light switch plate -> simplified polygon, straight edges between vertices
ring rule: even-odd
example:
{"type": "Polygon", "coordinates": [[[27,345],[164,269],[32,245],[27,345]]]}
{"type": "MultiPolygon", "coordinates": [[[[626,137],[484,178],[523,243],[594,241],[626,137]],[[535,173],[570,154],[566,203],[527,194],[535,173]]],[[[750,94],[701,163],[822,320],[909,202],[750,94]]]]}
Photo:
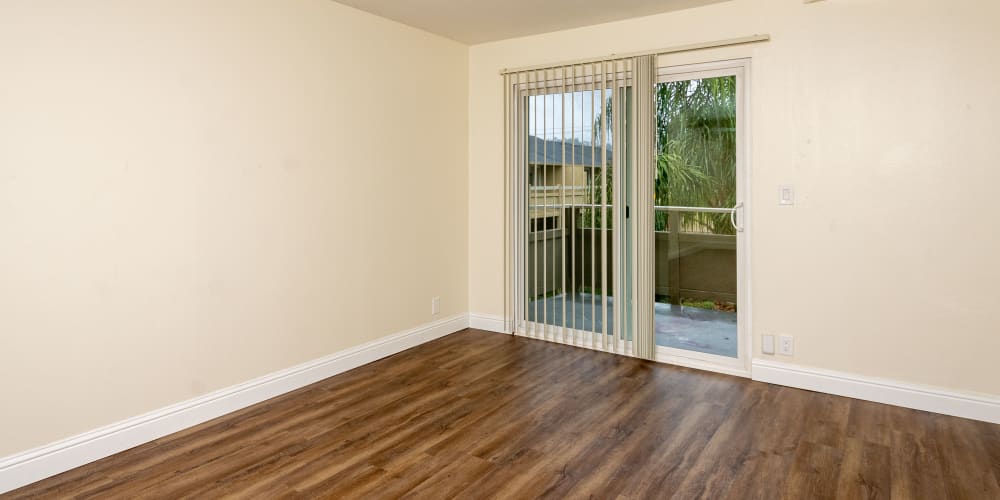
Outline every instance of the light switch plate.
{"type": "Polygon", "coordinates": [[[789,206],[795,204],[795,191],[793,186],[789,185],[781,185],[779,189],[779,204],[789,206]]]}
{"type": "Polygon", "coordinates": [[[762,354],[775,354],[775,340],[774,335],[762,335],[762,354]]]}

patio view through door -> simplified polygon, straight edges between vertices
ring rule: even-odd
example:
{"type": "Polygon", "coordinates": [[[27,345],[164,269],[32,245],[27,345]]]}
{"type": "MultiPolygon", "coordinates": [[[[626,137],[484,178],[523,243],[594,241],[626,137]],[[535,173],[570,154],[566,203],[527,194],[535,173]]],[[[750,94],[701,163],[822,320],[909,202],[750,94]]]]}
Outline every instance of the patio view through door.
{"type": "Polygon", "coordinates": [[[526,72],[509,80],[508,109],[512,116],[506,130],[509,155],[515,168],[510,178],[513,221],[514,333],[601,350],[735,373],[746,373],[745,311],[746,289],[742,263],[746,256],[745,225],[745,61],[681,67],[655,67],[655,58],[599,62],[526,72]],[[646,348],[635,343],[653,337],[646,348]]]}
{"type": "Polygon", "coordinates": [[[547,71],[527,76],[530,87],[519,96],[523,101],[522,139],[526,210],[523,245],[523,316],[527,332],[537,337],[623,353],[630,350],[628,333],[630,314],[616,298],[627,295],[630,264],[622,249],[627,243],[628,226],[624,221],[629,170],[618,167],[627,163],[628,63],[597,63],[556,74],[547,71]]]}

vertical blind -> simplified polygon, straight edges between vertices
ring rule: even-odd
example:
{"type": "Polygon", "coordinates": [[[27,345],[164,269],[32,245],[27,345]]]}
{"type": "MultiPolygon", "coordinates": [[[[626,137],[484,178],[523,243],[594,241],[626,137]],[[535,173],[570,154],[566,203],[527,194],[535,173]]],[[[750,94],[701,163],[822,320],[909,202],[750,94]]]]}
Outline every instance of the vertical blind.
{"type": "Polygon", "coordinates": [[[644,55],[504,73],[505,125],[504,129],[506,177],[505,272],[508,277],[505,307],[506,328],[519,335],[644,358],[653,360],[655,349],[653,325],[654,277],[652,256],[654,249],[653,200],[655,128],[653,96],[655,81],[655,55],[644,55]]]}

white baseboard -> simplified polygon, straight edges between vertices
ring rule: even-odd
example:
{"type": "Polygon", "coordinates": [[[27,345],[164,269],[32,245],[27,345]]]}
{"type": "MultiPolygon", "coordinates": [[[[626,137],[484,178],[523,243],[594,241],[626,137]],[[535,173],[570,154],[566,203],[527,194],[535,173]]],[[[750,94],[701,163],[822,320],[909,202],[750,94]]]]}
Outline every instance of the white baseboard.
{"type": "Polygon", "coordinates": [[[0,459],[0,494],[97,460],[294,390],[468,327],[469,316],[463,313],[389,336],[205,395],[38,448],[0,459]]]}
{"type": "Polygon", "coordinates": [[[500,333],[510,333],[505,326],[504,316],[476,313],[470,313],[469,318],[469,326],[472,328],[500,333]]]}
{"type": "Polygon", "coordinates": [[[887,404],[994,423],[1000,423],[1000,398],[981,395],[976,395],[900,382],[839,372],[768,360],[755,359],[752,363],[752,376],[753,380],[887,404]]]}

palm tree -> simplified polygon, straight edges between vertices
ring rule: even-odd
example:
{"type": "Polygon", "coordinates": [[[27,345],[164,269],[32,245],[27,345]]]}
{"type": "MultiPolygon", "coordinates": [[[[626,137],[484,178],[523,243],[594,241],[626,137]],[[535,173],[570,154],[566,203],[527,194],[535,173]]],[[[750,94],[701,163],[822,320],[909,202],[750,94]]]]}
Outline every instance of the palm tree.
{"type": "MultiPolygon", "coordinates": [[[[730,207],[735,204],[736,188],[736,82],[734,76],[688,80],[657,84],[655,97],[657,132],[657,174],[655,190],[655,204],[660,205],[711,207],[730,207]]],[[[726,214],[698,214],[687,214],[688,223],[705,228],[716,234],[734,234],[726,214]]],[[[667,213],[657,213],[657,227],[665,226],[667,213]]]]}
{"type": "MultiPolygon", "coordinates": [[[[736,77],[722,77],[662,83],[657,85],[655,97],[657,133],[655,199],[655,205],[709,207],[730,207],[735,204],[736,132],[736,77]]],[[[699,227],[715,234],[734,234],[727,214],[692,213],[684,215],[687,227],[699,227]]],[[[601,144],[605,136],[610,136],[613,123],[610,97],[595,119],[593,143],[601,144]]],[[[595,179],[593,203],[600,203],[602,188],[611,196],[611,168],[607,168],[606,179],[595,179]]],[[[657,211],[656,230],[666,229],[667,213],[657,211]]],[[[584,216],[593,224],[599,214],[588,215],[584,216]]]]}

